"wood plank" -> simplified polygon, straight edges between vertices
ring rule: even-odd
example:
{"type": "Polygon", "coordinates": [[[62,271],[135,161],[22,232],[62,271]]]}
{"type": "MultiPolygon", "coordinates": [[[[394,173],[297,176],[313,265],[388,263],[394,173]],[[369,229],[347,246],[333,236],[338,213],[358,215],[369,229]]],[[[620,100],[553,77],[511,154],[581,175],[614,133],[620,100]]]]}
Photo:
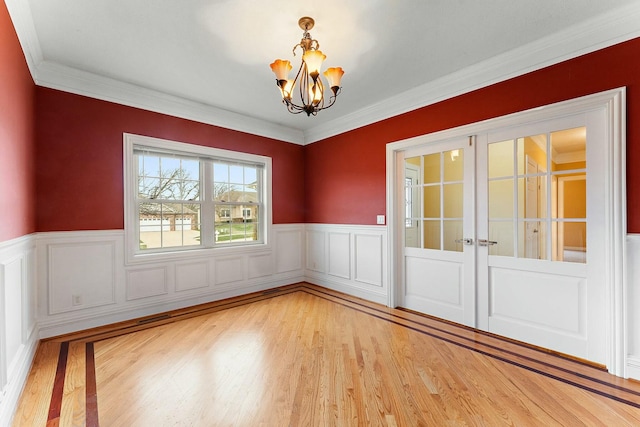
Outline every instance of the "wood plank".
{"type": "MultiPolygon", "coordinates": [[[[141,329],[133,322],[58,338],[47,345],[71,339],[66,390],[83,389],[80,378],[87,378],[82,399],[68,392],[62,398],[71,400],[62,406],[73,408],[86,401],[86,420],[77,415],[67,417],[64,409],[60,425],[90,424],[89,413],[94,410],[103,425],[428,425],[640,425],[640,383],[613,377],[598,367],[422,315],[392,309],[312,285],[298,284],[267,293],[258,293],[175,312],[147,323],[141,329]],[[90,409],[92,396],[98,397],[94,409],[90,409]]],[[[37,403],[21,403],[28,413],[37,414],[37,403]]],[[[23,410],[16,425],[33,425],[23,410]]]]}

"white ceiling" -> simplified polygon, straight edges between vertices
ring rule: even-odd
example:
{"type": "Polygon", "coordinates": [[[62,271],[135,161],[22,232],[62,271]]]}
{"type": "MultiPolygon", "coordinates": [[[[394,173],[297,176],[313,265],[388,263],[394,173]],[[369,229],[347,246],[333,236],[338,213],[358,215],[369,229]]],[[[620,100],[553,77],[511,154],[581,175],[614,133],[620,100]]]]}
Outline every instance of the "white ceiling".
{"type": "Polygon", "coordinates": [[[37,84],[300,144],[306,144],[597,49],[640,36],[640,0],[319,0],[314,2],[293,0],[5,0],[15,25],[31,71],[37,84]],[[281,102],[269,64],[276,58],[290,59],[296,68],[300,61],[290,53],[303,34],[296,21],[302,16],[312,16],[317,23],[310,32],[327,56],[325,66],[343,66],[342,92],[334,106],[315,117],[289,114],[281,102]]]}

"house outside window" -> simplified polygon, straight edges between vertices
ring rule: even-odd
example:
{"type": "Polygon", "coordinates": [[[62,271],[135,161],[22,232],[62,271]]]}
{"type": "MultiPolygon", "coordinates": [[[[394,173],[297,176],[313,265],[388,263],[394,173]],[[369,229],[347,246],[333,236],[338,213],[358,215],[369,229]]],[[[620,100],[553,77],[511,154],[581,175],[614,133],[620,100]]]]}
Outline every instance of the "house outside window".
{"type": "Polygon", "coordinates": [[[133,135],[125,134],[125,228],[129,261],[155,254],[165,255],[200,250],[210,250],[228,247],[251,247],[267,245],[267,236],[271,218],[270,193],[271,159],[266,157],[133,135]]]}

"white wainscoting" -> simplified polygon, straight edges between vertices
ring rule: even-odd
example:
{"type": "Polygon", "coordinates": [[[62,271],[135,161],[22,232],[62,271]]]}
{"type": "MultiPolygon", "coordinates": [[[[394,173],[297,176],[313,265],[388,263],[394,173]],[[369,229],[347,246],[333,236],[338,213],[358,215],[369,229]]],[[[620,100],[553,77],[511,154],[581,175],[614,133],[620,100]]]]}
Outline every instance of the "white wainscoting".
{"type": "Polygon", "coordinates": [[[338,225],[324,224],[307,224],[305,228],[306,232],[306,266],[305,277],[308,282],[346,293],[375,302],[386,305],[388,300],[387,226],[338,225]]]}
{"type": "Polygon", "coordinates": [[[274,225],[271,247],[264,249],[233,250],[233,254],[223,251],[174,260],[140,262],[130,265],[124,263],[124,230],[56,232],[37,234],[38,274],[38,315],[39,337],[44,338],[120,321],[267,289],[304,280],[304,224],[274,225]]]}
{"type": "Polygon", "coordinates": [[[627,261],[626,293],[623,297],[626,303],[627,348],[626,369],[625,376],[640,380],[640,234],[628,234],[626,247],[627,251],[626,261],[627,261]]]}
{"type": "Polygon", "coordinates": [[[38,342],[36,308],[36,292],[34,268],[35,262],[35,240],[33,236],[24,236],[10,241],[0,242],[0,426],[8,426],[17,406],[18,400],[26,380],[38,342]]]}

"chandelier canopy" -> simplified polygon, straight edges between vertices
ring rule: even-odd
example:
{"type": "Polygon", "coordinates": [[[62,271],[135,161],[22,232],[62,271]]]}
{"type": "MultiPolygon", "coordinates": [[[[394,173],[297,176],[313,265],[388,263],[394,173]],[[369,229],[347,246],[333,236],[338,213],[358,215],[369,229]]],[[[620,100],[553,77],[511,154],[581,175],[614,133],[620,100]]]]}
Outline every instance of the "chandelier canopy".
{"type": "Polygon", "coordinates": [[[276,84],[281,89],[282,100],[290,113],[297,114],[304,112],[309,116],[316,115],[319,111],[332,106],[341,90],[340,81],[344,72],[341,67],[329,68],[323,73],[332,92],[328,92],[329,98],[325,105],[325,95],[324,84],[320,76],[321,65],[326,57],[319,49],[319,42],[312,38],[308,31],[313,28],[315,21],[309,17],[301,17],[297,23],[304,32],[300,43],[293,47],[294,57],[299,46],[302,50],[302,63],[294,79],[289,79],[288,75],[292,68],[289,60],[276,59],[270,66],[276,77],[276,84]],[[293,101],[293,95],[297,85],[300,100],[299,104],[293,101]]]}

